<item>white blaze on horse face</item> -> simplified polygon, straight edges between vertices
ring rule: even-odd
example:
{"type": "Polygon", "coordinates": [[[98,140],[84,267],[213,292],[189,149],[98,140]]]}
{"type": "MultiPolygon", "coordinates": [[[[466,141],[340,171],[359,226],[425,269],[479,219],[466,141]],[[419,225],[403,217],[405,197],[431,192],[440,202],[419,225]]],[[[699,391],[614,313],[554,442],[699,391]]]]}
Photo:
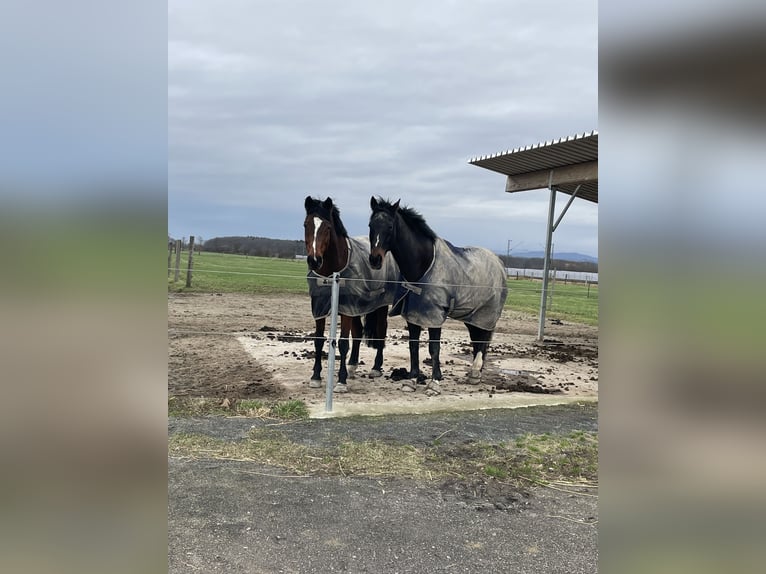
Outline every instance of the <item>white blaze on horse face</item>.
{"type": "Polygon", "coordinates": [[[314,230],[313,249],[314,257],[316,257],[316,244],[318,232],[322,224],[322,220],[318,217],[314,217],[314,230]]]}
{"type": "Polygon", "coordinates": [[[375,247],[377,248],[380,244],[380,237],[379,233],[376,237],[375,247]]]}

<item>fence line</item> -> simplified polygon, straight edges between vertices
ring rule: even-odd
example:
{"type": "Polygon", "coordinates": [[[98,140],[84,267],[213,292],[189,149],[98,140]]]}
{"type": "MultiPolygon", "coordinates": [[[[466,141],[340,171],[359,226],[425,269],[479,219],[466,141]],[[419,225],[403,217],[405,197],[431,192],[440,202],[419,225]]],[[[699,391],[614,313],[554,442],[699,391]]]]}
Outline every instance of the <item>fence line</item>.
{"type": "MultiPolygon", "coordinates": [[[[552,280],[577,283],[587,283],[595,285],[599,283],[598,278],[587,278],[567,277],[571,273],[594,275],[598,276],[598,273],[581,272],[554,270],[549,271],[549,275],[552,280]]],[[[506,268],[506,280],[519,280],[523,279],[536,280],[542,280],[543,270],[530,269],[520,270],[506,268]],[[512,270],[517,272],[510,273],[512,270]],[[521,274],[517,271],[523,271],[521,274]]],[[[203,269],[205,270],[195,269],[194,273],[211,273],[239,275],[248,275],[287,278],[305,279],[306,275],[294,275],[264,274],[256,272],[227,271],[223,270],[203,269]]],[[[361,281],[365,279],[351,278],[343,278],[346,280],[352,281],[357,280],[361,281]]],[[[169,273],[173,268],[169,265],[168,269],[169,273]]],[[[422,283],[417,283],[409,282],[412,284],[424,284],[422,283]]],[[[381,282],[388,282],[383,279],[381,282]]],[[[453,285],[455,286],[465,286],[463,285],[453,285]]]]}
{"type": "MultiPolygon", "coordinates": [[[[313,335],[294,335],[280,334],[269,337],[267,333],[276,333],[276,331],[242,331],[238,332],[214,331],[199,331],[170,328],[167,334],[174,335],[198,335],[221,336],[230,336],[234,337],[245,336],[258,340],[267,339],[289,339],[308,342],[313,342],[320,339],[324,341],[328,340],[329,336],[317,337],[313,335]]],[[[423,339],[418,340],[419,344],[424,344],[440,342],[443,344],[453,343],[454,344],[464,344],[481,343],[486,341],[467,339],[462,337],[458,340],[453,340],[442,338],[437,340],[423,339]]],[[[388,337],[382,338],[373,338],[363,337],[363,341],[400,341],[408,343],[410,340],[408,336],[398,338],[388,337]]],[[[348,339],[354,339],[350,334],[348,339]]],[[[488,342],[492,345],[493,341],[488,342]]],[[[338,336],[340,339],[340,332],[338,336]]]]}
{"type": "MultiPolygon", "coordinates": [[[[552,279],[559,281],[581,283],[598,283],[598,272],[584,271],[578,271],[566,269],[551,269],[549,272],[552,279]]],[[[533,279],[542,280],[544,269],[522,268],[512,268],[508,267],[506,271],[508,279],[533,279]]]]}
{"type": "MultiPolygon", "coordinates": [[[[375,283],[385,283],[402,284],[406,283],[415,286],[423,286],[434,285],[448,287],[459,287],[478,288],[497,289],[499,288],[491,285],[459,284],[440,283],[428,282],[415,282],[403,280],[374,280],[375,283]]],[[[239,272],[211,270],[205,270],[201,272],[227,274],[250,275],[264,277],[289,278],[301,280],[312,279],[324,279],[331,281],[333,278],[319,275],[312,277],[308,277],[304,275],[297,276],[293,275],[270,274],[253,272],[239,272]]],[[[342,277],[340,281],[353,282],[369,282],[369,280],[364,278],[350,277],[342,277]]],[[[201,270],[195,270],[196,274],[201,270]]]]}
{"type": "MultiPolygon", "coordinates": [[[[293,279],[302,281],[306,281],[308,277],[305,275],[291,275],[249,272],[206,270],[195,269],[193,273],[233,274],[231,275],[247,275],[257,277],[263,277],[293,279]]],[[[430,286],[453,287],[470,288],[493,289],[502,289],[502,287],[498,287],[487,285],[460,284],[425,282],[416,282],[393,280],[380,280],[375,283],[384,283],[405,284],[416,286],[430,286]]],[[[541,289],[533,288],[535,289],[514,288],[509,286],[508,288],[518,292],[540,293],[541,289]]],[[[363,278],[358,278],[350,277],[341,279],[344,281],[353,282],[355,281],[366,282],[367,280],[363,278]]],[[[557,293],[557,296],[579,297],[577,295],[562,293],[557,293]]],[[[315,278],[331,280],[331,277],[317,276],[315,278]]],[[[599,283],[587,282],[591,285],[596,285],[599,283]]],[[[536,278],[526,277],[529,279],[538,279],[536,278]]]]}

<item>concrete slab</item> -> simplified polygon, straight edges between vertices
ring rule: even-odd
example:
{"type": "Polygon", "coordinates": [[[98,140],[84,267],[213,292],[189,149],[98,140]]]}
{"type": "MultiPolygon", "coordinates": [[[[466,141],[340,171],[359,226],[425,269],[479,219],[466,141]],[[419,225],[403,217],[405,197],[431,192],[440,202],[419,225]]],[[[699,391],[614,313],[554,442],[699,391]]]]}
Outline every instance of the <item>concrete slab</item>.
{"type": "Polygon", "coordinates": [[[345,403],[342,396],[334,396],[331,412],[325,412],[325,405],[309,407],[310,417],[319,419],[355,416],[377,416],[395,414],[419,414],[441,412],[453,412],[479,410],[498,408],[513,408],[570,404],[578,402],[598,402],[598,396],[579,396],[573,397],[557,395],[535,394],[498,394],[490,396],[466,397],[447,397],[435,396],[426,401],[414,402],[405,399],[382,402],[345,403]]]}

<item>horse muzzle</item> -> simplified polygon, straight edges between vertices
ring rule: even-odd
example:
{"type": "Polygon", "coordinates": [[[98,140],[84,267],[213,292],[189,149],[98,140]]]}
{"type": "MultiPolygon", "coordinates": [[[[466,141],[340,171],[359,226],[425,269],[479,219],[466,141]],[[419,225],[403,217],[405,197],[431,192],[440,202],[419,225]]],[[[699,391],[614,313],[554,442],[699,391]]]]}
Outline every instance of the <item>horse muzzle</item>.
{"type": "Polygon", "coordinates": [[[313,257],[315,256],[307,256],[307,262],[311,270],[316,271],[322,266],[323,260],[322,256],[313,257]]]}
{"type": "Polygon", "coordinates": [[[381,269],[383,260],[383,256],[380,253],[374,252],[369,255],[369,262],[372,268],[376,270],[381,269]]]}

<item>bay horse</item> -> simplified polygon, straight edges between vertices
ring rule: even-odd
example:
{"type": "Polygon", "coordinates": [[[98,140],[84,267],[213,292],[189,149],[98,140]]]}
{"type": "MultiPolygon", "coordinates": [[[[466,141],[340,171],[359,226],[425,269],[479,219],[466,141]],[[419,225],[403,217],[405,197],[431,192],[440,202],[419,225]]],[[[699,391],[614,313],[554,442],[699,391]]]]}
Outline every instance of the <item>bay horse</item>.
{"type": "MultiPolygon", "coordinates": [[[[390,315],[401,315],[406,320],[409,334],[410,368],[408,376],[417,380],[419,373],[419,339],[422,329],[427,328],[429,335],[428,348],[432,361],[432,380],[437,382],[442,379],[439,356],[440,349],[441,327],[448,317],[465,322],[473,347],[473,359],[468,375],[468,382],[478,384],[494,329],[503,309],[507,294],[507,287],[505,271],[499,257],[487,249],[476,247],[458,248],[441,238],[430,228],[421,214],[409,207],[400,207],[400,201],[393,203],[373,196],[370,203],[372,211],[369,223],[370,263],[375,269],[381,265],[387,253],[391,254],[399,267],[402,278],[390,315]]],[[[405,384],[401,390],[415,390],[413,385],[405,384]]]]}
{"type": "MultiPolygon", "coordinates": [[[[338,345],[340,353],[340,364],[337,383],[333,392],[348,392],[347,379],[354,378],[359,361],[359,351],[362,338],[366,339],[367,345],[376,349],[376,356],[370,374],[372,378],[382,376],[383,351],[387,329],[388,306],[393,302],[398,274],[398,268],[391,257],[373,270],[369,263],[369,245],[366,237],[350,238],[340,218],[340,213],[330,197],[323,201],[307,196],[304,203],[306,214],[304,225],[304,235],[309,271],[307,276],[313,316],[317,326],[314,334],[315,356],[313,371],[309,386],[315,388],[321,387],[321,360],[326,320],[331,311],[331,284],[328,280],[334,272],[339,272],[342,279],[339,295],[338,307],[341,331],[338,345]],[[347,367],[346,358],[349,348],[349,333],[352,337],[351,352],[347,367]]],[[[335,352],[331,345],[330,352],[335,352]]]]}

